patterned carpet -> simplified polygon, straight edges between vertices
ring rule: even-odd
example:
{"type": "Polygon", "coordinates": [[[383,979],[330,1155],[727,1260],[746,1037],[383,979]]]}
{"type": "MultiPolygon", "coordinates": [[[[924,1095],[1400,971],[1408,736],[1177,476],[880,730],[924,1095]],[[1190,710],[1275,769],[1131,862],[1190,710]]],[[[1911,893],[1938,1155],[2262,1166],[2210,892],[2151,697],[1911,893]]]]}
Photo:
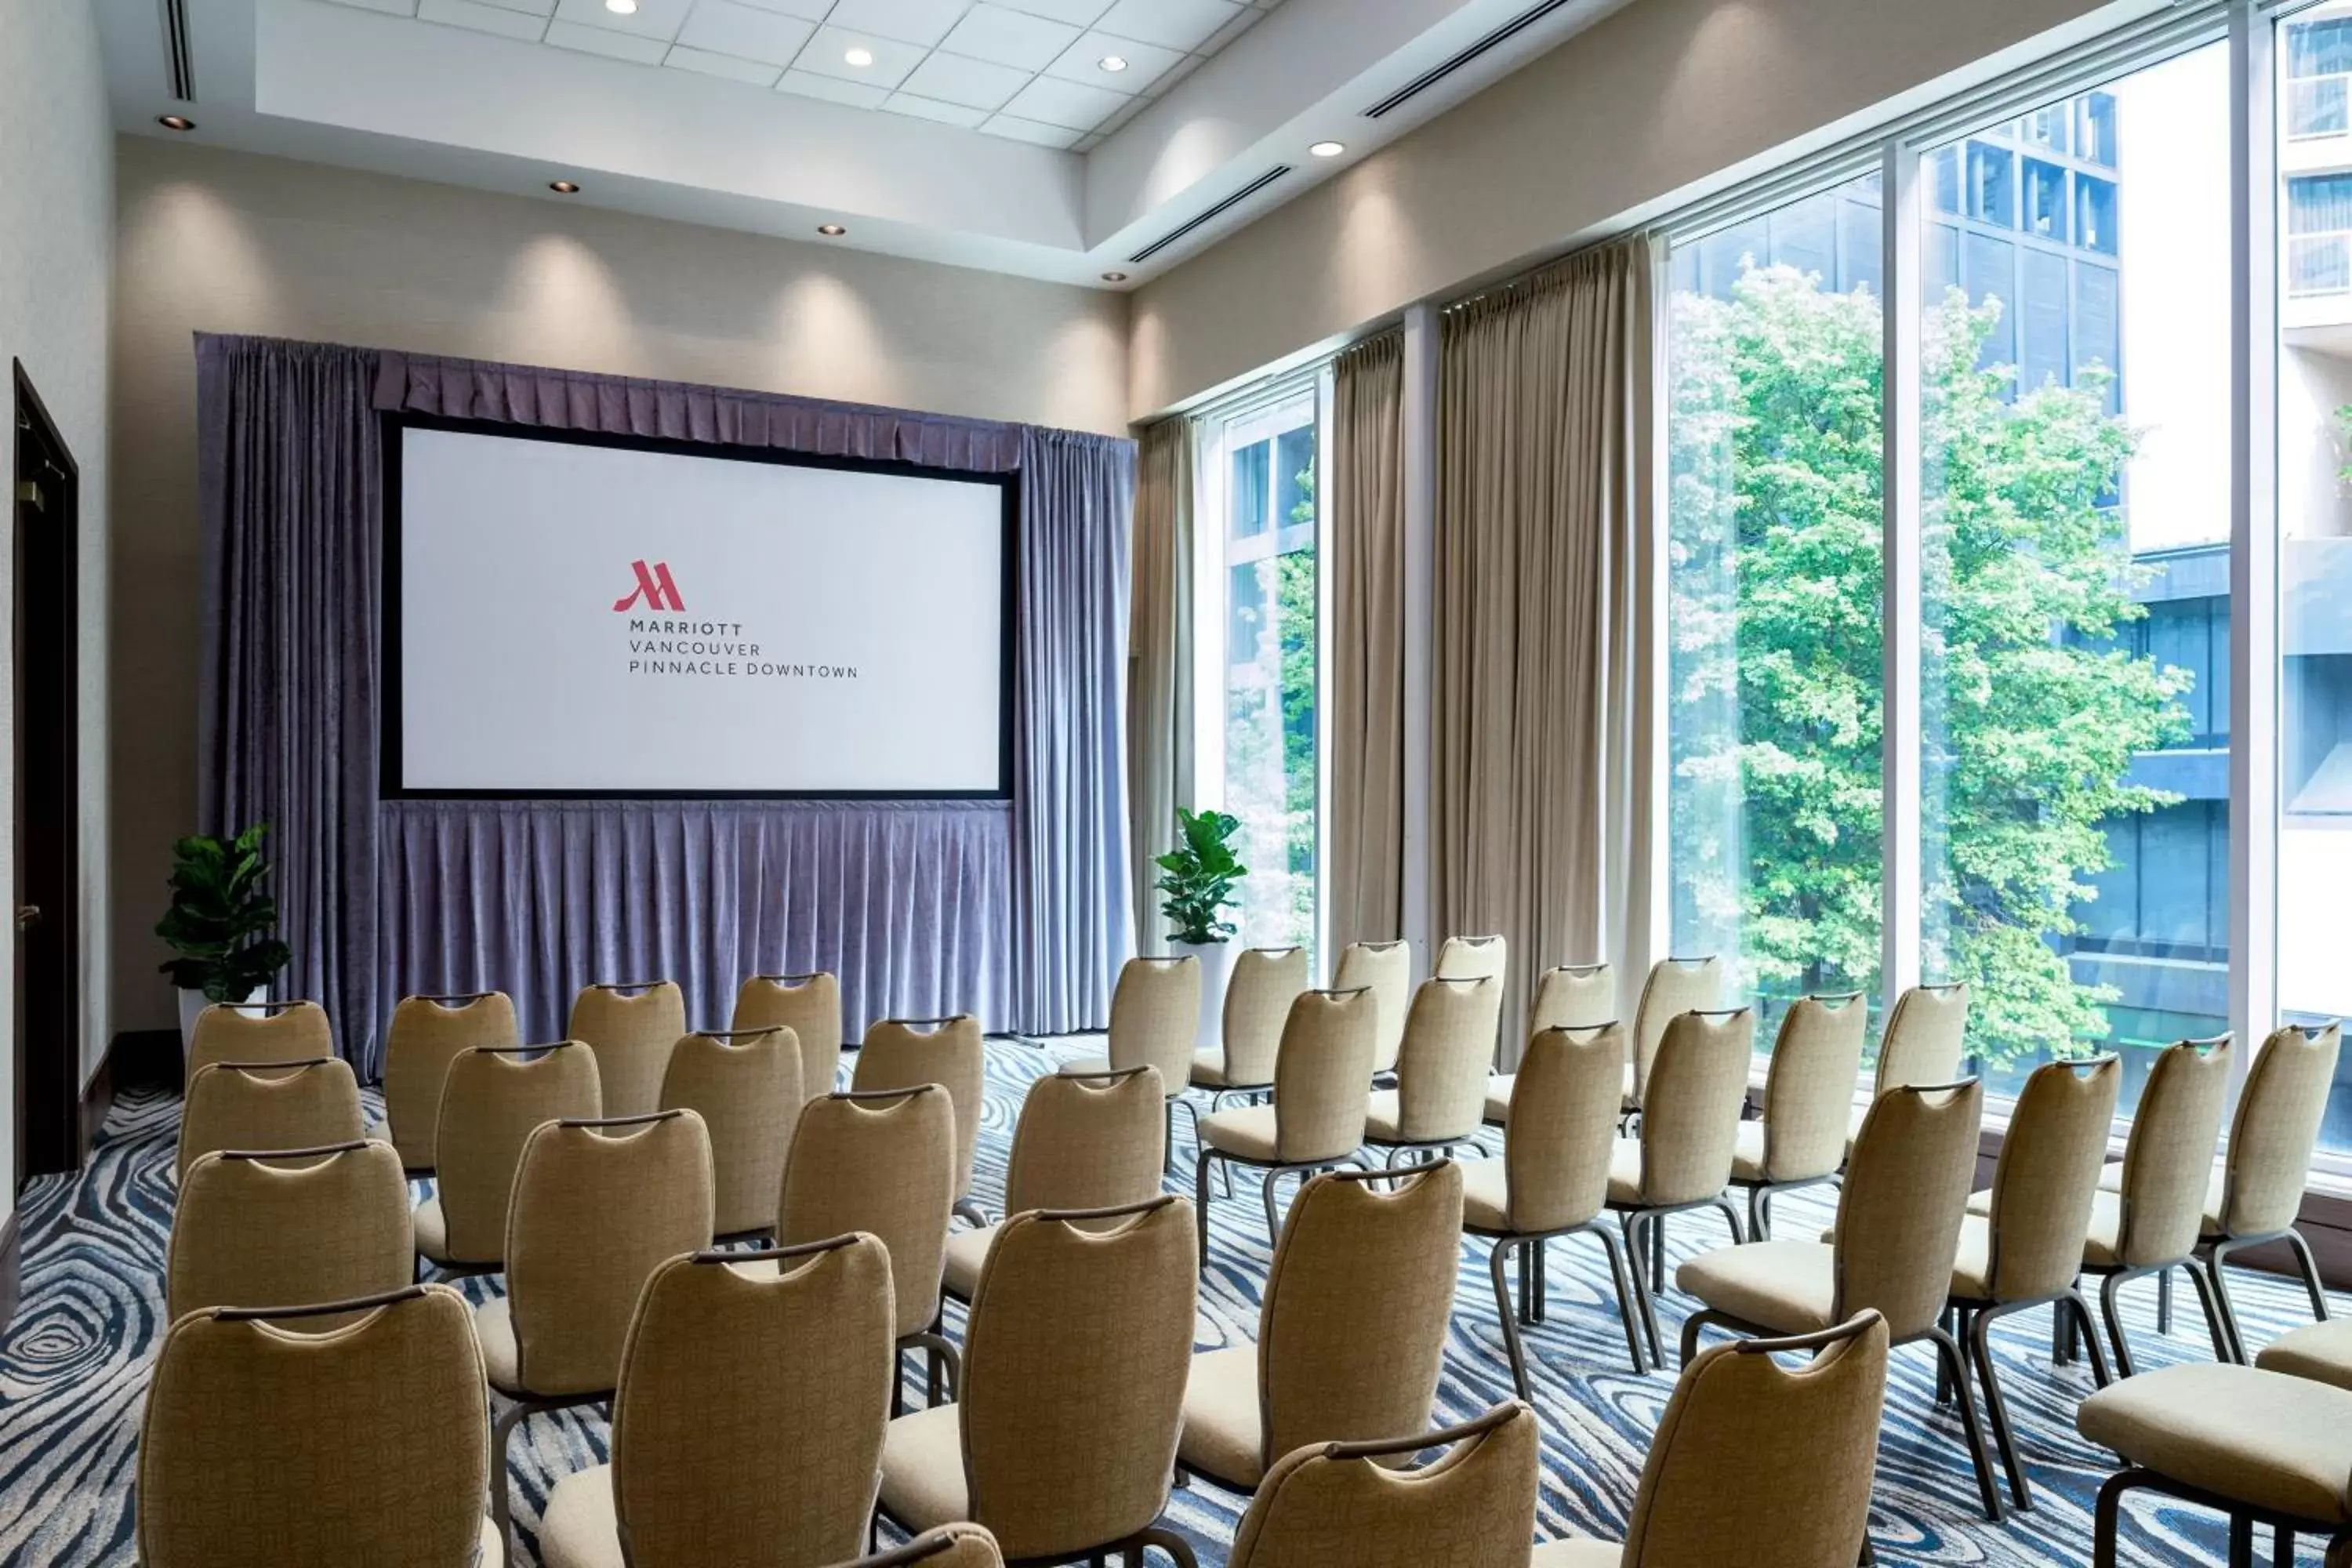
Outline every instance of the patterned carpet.
{"type": "MultiPolygon", "coordinates": [[[[25,1295],[0,1353],[0,1561],[22,1568],[130,1568],[135,1447],[150,1359],[162,1328],[162,1268],[172,1199],[177,1098],[143,1093],[118,1102],[85,1173],[39,1182],[24,1201],[25,1295]]],[[[1872,1533],[1882,1563],[2018,1565],[2088,1561],[2093,1499],[2109,1461],[2073,1434],[2072,1411],[2090,1384],[2086,1367],[2050,1367],[2048,1318],[2038,1314],[1999,1330],[1995,1338],[2038,1505],[1998,1528],[1981,1520],[1956,1414],[1932,1405],[1933,1358],[1924,1346],[1897,1352],[1888,1398],[1872,1533]]],[[[1549,1321],[1529,1331],[1531,1367],[1549,1436],[1538,1520],[1541,1533],[1622,1535],[1650,1435],[1671,1387],[1665,1375],[1630,1373],[1597,1246],[1552,1247],[1549,1321]]],[[[1237,1179],[1232,1199],[1217,1199],[1199,1331],[1202,1349],[1248,1342],[1270,1253],[1255,1182],[1237,1179]]],[[[1440,1397],[1439,1424],[1469,1416],[1511,1392],[1481,1247],[1466,1247],[1440,1397]]],[[[602,1416],[562,1413],[532,1418],[517,1436],[518,1519],[526,1551],[551,1479],[604,1457],[602,1416]]],[[[992,1041],[989,1097],[978,1186],[984,1203],[1000,1194],[1010,1131],[1027,1082],[1090,1043],[992,1041]]],[[[2141,1495],[2129,1508],[2124,1561],[2139,1564],[2221,1563],[2225,1543],[2210,1517],[2141,1495]]],[[[1208,1565],[1223,1563],[1244,1501],[1199,1481],[1175,1497],[1170,1517],[1208,1565]]],[[[2206,1342],[2188,1290],[2173,1338],[2156,1335],[2152,1285],[2135,1291],[2130,1322],[2144,1366],[2204,1356],[2206,1342]]],[[[2258,1344],[2305,1319],[2297,1288],[2248,1275],[2238,1292],[2250,1340],[2258,1344]]],[[[1676,1225],[1669,1238],[1673,1254],[1720,1243],[1720,1229],[1703,1215],[1676,1225]]],[[[1827,1204],[1783,1200],[1781,1234],[1797,1236],[1828,1215],[1827,1204]]],[[[1669,1290],[1661,1304],[1669,1345],[1687,1300],[1669,1290]]],[[[477,1298],[495,1285],[476,1279],[464,1285],[477,1298]]]]}

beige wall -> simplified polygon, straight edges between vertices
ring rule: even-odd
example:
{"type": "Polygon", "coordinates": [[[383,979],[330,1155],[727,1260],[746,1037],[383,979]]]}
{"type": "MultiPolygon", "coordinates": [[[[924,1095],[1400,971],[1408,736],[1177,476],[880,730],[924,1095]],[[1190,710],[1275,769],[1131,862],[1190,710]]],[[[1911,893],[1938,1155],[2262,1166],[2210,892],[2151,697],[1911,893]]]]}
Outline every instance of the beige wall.
{"type": "Polygon", "coordinates": [[[119,1027],[165,1027],[173,1013],[152,927],[172,838],[193,826],[199,559],[195,501],[194,331],[271,334],[792,393],[1123,434],[1126,302],[1122,296],[872,255],[174,143],[142,136],[120,141],[115,414],[121,475],[114,576],[119,627],[113,677],[123,721],[114,733],[119,1027]]]}
{"type": "Polygon", "coordinates": [[[1139,290],[1130,346],[1130,412],[1141,419],[1433,297],[1440,297],[1619,226],[1640,210],[1971,67],[2055,28],[2084,34],[2158,3],[2098,4],[2098,0],[1635,0],[1545,57],[1139,290]]]}

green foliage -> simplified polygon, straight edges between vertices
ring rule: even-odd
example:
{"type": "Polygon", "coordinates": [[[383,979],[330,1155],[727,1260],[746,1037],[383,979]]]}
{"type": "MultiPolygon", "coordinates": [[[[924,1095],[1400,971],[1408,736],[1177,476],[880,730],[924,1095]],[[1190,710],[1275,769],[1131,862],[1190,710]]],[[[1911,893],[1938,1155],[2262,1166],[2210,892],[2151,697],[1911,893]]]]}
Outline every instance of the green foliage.
{"type": "Polygon", "coordinates": [[[180,956],[159,966],[179,988],[201,991],[213,1003],[241,1002],[267,983],[291,960],[288,944],[269,935],[278,920],[276,902],[263,888],[269,869],[259,850],[268,825],[257,822],[229,840],[194,835],[175,843],[172,904],[154,930],[180,956]]]}
{"type": "Polygon", "coordinates": [[[1176,941],[1199,945],[1224,942],[1235,934],[1236,927],[1219,917],[1222,910],[1234,901],[1234,885],[1248,873],[1228,842],[1242,826],[1238,817],[1214,811],[1194,812],[1177,808],[1181,842],[1177,848],[1159,857],[1156,862],[1163,873],[1156,888],[1167,897],[1162,908],[1176,941]]]}

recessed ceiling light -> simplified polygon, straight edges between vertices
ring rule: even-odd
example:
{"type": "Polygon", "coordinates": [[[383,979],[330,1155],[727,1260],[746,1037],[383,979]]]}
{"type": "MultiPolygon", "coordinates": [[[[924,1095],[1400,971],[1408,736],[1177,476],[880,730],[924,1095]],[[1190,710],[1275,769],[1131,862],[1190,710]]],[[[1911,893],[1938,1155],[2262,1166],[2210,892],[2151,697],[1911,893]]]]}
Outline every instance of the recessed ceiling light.
{"type": "Polygon", "coordinates": [[[166,114],[157,117],[157,122],[164,128],[178,132],[191,132],[195,129],[195,122],[186,117],[175,114],[166,114]]]}
{"type": "Polygon", "coordinates": [[[605,9],[614,14],[623,16],[635,15],[638,9],[638,0],[604,0],[605,9]]]}
{"type": "Polygon", "coordinates": [[[850,67],[861,68],[871,67],[875,62],[874,53],[868,48],[862,47],[853,47],[845,51],[844,58],[850,67]]]}
{"type": "Polygon", "coordinates": [[[1105,56],[1098,60],[1098,68],[1107,72],[1114,73],[1122,72],[1129,68],[1129,62],[1126,58],[1114,54],[1105,56]]]}
{"type": "Polygon", "coordinates": [[[1339,142],[1328,140],[1313,143],[1309,149],[1310,153],[1318,158],[1333,158],[1343,154],[1347,148],[1339,142]]]}
{"type": "Polygon", "coordinates": [[[555,193],[568,195],[580,193],[581,187],[577,183],[570,180],[560,179],[550,182],[549,188],[555,193]]]}
{"type": "Polygon", "coordinates": [[[835,223],[828,223],[818,226],[817,233],[829,237],[836,237],[844,236],[847,232],[845,226],[835,223]]]}
{"type": "Polygon", "coordinates": [[[1109,271],[1101,275],[1105,282],[1117,283],[1127,281],[1130,275],[1123,271],[1109,271]]]}

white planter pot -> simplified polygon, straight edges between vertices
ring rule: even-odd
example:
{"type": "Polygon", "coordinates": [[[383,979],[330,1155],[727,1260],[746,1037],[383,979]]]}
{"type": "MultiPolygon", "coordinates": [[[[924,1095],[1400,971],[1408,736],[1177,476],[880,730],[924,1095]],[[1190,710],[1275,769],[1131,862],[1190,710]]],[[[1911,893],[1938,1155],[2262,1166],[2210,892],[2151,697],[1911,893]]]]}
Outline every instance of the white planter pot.
{"type": "MultiPolygon", "coordinates": [[[[202,990],[183,988],[177,992],[183,1049],[183,1059],[184,1065],[198,1017],[210,1004],[202,990]]],[[[251,1005],[267,1002],[267,987],[257,988],[246,997],[240,1005],[251,1005]]]]}
{"type": "Polygon", "coordinates": [[[1172,941],[1169,945],[1171,955],[1193,957],[1199,962],[1202,973],[1202,998],[1195,1038],[1195,1049],[1223,1056],[1222,1012],[1228,982],[1238,943],[1231,942],[1200,945],[1172,941]]]}

